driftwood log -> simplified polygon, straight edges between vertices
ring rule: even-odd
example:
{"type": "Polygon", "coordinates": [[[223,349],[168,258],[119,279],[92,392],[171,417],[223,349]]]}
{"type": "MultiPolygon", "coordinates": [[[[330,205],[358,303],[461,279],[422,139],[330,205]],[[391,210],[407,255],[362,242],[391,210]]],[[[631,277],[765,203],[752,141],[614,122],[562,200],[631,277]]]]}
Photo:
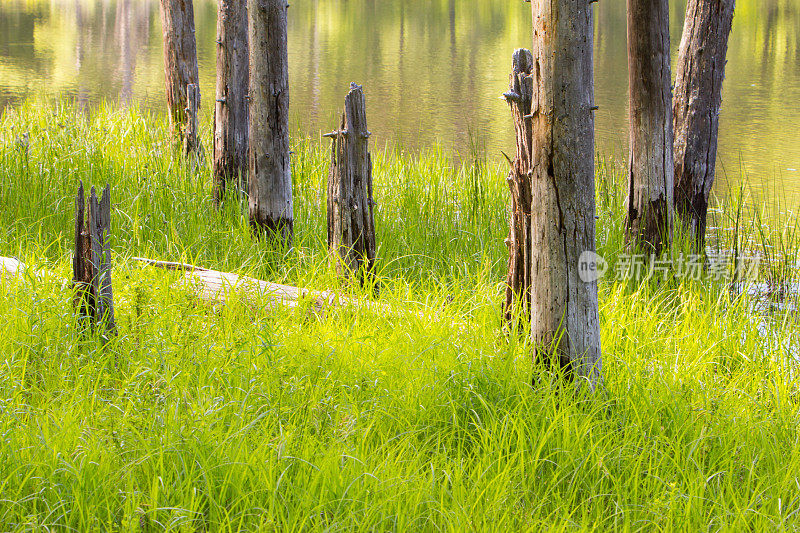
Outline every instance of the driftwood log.
{"type": "Polygon", "coordinates": [[[0,257],[0,273],[5,277],[15,277],[24,273],[26,269],[24,264],[15,258],[4,257],[0,257]]]}
{"type": "Polygon", "coordinates": [[[332,138],[331,162],[327,187],[327,226],[329,251],[336,264],[337,273],[343,277],[357,276],[363,284],[374,274],[376,247],[372,190],[372,162],[368,147],[369,132],[367,127],[364,95],[361,86],[351,83],[349,91],[345,98],[345,106],[338,129],[324,136],[332,138]]]}
{"type": "Polygon", "coordinates": [[[516,150],[507,179],[511,194],[511,205],[509,219],[509,236],[506,242],[509,254],[504,307],[504,316],[506,323],[512,323],[517,315],[524,319],[529,318],[531,281],[531,217],[532,123],[533,79],[531,75],[533,64],[533,57],[531,51],[524,49],[518,49],[514,52],[508,92],[502,94],[511,109],[515,128],[516,150]]]}
{"type": "MultiPolygon", "coordinates": [[[[308,305],[311,312],[324,316],[326,310],[337,308],[349,308],[368,311],[386,316],[404,316],[402,308],[365,299],[357,298],[329,291],[317,291],[268,282],[245,276],[213,270],[185,263],[162,261],[137,257],[131,259],[157,268],[182,272],[181,285],[195,294],[203,301],[213,304],[224,304],[234,296],[267,301],[267,308],[283,307],[292,309],[308,305]]],[[[49,271],[31,270],[15,258],[0,257],[0,277],[8,279],[15,278],[24,282],[23,276],[32,275],[37,277],[46,274],[51,275],[49,271]]],[[[420,319],[427,320],[439,320],[439,311],[428,309],[410,313],[420,319]]],[[[460,319],[451,322],[462,329],[469,328],[468,324],[460,319]]]]}
{"type": "Polygon", "coordinates": [[[379,312],[393,312],[393,308],[387,305],[351,297],[330,291],[317,291],[269,282],[246,276],[209,269],[185,263],[161,261],[137,257],[131,259],[159,268],[183,272],[182,283],[196,292],[202,300],[213,303],[224,303],[235,293],[249,297],[266,299],[271,306],[294,308],[304,303],[310,303],[316,312],[322,312],[327,308],[348,306],[360,309],[368,309],[379,312]]]}
{"type": "Polygon", "coordinates": [[[73,259],[73,286],[75,290],[75,305],[81,315],[89,320],[93,327],[99,323],[103,323],[106,332],[112,333],[116,331],[111,274],[111,255],[109,239],[110,231],[110,187],[106,186],[99,201],[93,186],[87,204],[85,198],[83,183],[79,185],[76,201],[75,232],[75,247],[73,259]]]}

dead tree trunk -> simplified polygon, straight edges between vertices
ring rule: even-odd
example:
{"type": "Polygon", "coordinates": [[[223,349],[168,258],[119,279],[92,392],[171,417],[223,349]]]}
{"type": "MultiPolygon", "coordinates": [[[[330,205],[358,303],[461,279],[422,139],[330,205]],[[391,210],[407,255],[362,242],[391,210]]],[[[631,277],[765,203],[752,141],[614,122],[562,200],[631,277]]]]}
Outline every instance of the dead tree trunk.
{"type": "Polygon", "coordinates": [[[202,153],[202,148],[199,143],[198,138],[199,122],[198,117],[200,101],[200,94],[198,84],[192,84],[187,85],[187,96],[186,94],[187,105],[185,111],[185,118],[186,126],[184,140],[184,153],[188,155],[192,153],[202,153]]]}
{"type": "Polygon", "coordinates": [[[671,104],[670,51],[668,0],[627,0],[627,31],[628,39],[630,156],[628,177],[629,181],[628,204],[626,225],[628,242],[636,249],[658,254],[671,245],[673,217],[673,183],[674,175],[672,145],[673,139],[671,104]]]}
{"type": "Polygon", "coordinates": [[[93,327],[98,323],[103,323],[106,332],[114,333],[116,329],[111,278],[110,225],[110,189],[107,184],[99,201],[93,186],[88,201],[88,217],[83,185],[80,183],[76,200],[75,237],[75,250],[73,260],[73,286],[76,290],[75,304],[81,315],[87,319],[93,327]]]}
{"type": "Polygon", "coordinates": [[[362,283],[374,274],[376,247],[372,191],[372,162],[368,147],[369,132],[367,127],[364,95],[361,86],[351,83],[350,90],[345,98],[345,107],[339,129],[325,135],[333,139],[330,168],[327,187],[327,219],[329,251],[335,259],[337,272],[344,277],[358,275],[362,283]]]}
{"type": "Polygon", "coordinates": [[[290,245],[293,233],[292,181],[290,172],[288,59],[287,40],[287,17],[288,5],[285,0],[249,0],[248,7],[250,52],[249,131],[250,146],[249,167],[249,213],[251,225],[259,232],[263,230],[290,245]]]}
{"type": "Polygon", "coordinates": [[[714,182],[719,120],[728,41],[734,14],[735,0],[689,0],[678,60],[673,107],[675,140],[674,144],[675,184],[674,200],[680,220],[694,237],[697,249],[702,250],[704,246],[709,195],[714,182]]]}
{"type": "Polygon", "coordinates": [[[249,83],[249,67],[247,25],[247,0],[219,0],[219,9],[217,23],[217,58],[216,99],[214,115],[214,150],[213,165],[214,187],[213,191],[214,203],[218,206],[229,183],[241,189],[246,189],[248,142],[248,112],[247,95],[249,83]]]}
{"type": "Polygon", "coordinates": [[[516,141],[516,151],[507,180],[511,194],[511,206],[509,218],[509,236],[506,242],[509,252],[504,309],[504,320],[510,324],[518,317],[529,318],[531,281],[531,209],[532,133],[531,110],[534,88],[532,75],[533,57],[530,51],[525,49],[518,49],[514,52],[508,92],[503,95],[510,106],[514,122],[516,141]]]}
{"type": "Polygon", "coordinates": [[[171,130],[183,142],[186,127],[187,89],[190,84],[199,84],[193,8],[193,0],[160,0],[160,15],[162,24],[166,94],[171,130]]]}
{"type": "Polygon", "coordinates": [[[579,275],[579,258],[583,252],[595,251],[595,213],[593,83],[593,15],[591,3],[584,0],[533,0],[533,92],[530,116],[532,126],[531,225],[531,333],[538,361],[561,366],[570,374],[586,379],[593,389],[602,382],[597,286],[596,281],[583,282],[579,275]]]}

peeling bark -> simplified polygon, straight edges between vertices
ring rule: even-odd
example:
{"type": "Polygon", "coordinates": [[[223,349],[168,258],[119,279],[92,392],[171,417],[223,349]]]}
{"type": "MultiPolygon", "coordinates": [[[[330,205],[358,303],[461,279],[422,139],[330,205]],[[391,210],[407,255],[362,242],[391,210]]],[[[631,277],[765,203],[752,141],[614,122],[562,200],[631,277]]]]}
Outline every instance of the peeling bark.
{"type": "Polygon", "coordinates": [[[669,0],[627,0],[628,42],[630,151],[628,204],[626,226],[628,242],[637,250],[650,252],[659,255],[671,246],[673,226],[673,132],[672,128],[669,20],[669,0]]]}
{"type": "Polygon", "coordinates": [[[249,0],[248,7],[250,55],[249,126],[250,151],[249,160],[249,214],[251,224],[258,233],[264,231],[291,246],[293,232],[293,212],[289,138],[289,104],[287,26],[288,5],[285,0],[249,0]]]}
{"type": "Polygon", "coordinates": [[[533,96],[532,108],[531,243],[531,333],[536,352],[535,359],[548,365],[559,365],[571,375],[586,379],[592,389],[602,384],[597,283],[592,280],[584,282],[579,275],[579,259],[582,253],[595,251],[594,119],[593,114],[593,15],[591,3],[582,0],[534,0],[532,4],[533,22],[533,96]]]}
{"type": "Polygon", "coordinates": [[[219,0],[219,7],[217,23],[217,64],[216,93],[214,113],[214,149],[213,166],[214,186],[213,190],[214,204],[218,206],[229,184],[246,191],[248,159],[248,105],[247,100],[249,84],[249,58],[247,10],[247,0],[219,0]]]}
{"type": "Polygon", "coordinates": [[[714,181],[720,111],[729,35],[732,27],[735,5],[735,0],[689,0],[686,15],[677,68],[673,109],[675,138],[674,143],[674,199],[679,218],[693,236],[697,250],[704,248],[709,197],[714,181]]]}

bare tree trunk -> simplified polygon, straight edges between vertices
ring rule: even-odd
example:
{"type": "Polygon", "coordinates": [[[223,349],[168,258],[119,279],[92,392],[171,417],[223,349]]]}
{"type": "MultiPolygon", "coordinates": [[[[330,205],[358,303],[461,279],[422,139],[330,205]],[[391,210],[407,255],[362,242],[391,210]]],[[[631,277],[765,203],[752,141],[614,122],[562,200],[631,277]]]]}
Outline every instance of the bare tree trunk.
{"type": "Polygon", "coordinates": [[[328,186],[327,214],[328,218],[328,247],[336,262],[337,273],[342,276],[358,275],[362,283],[374,274],[376,249],[372,189],[372,163],[368,148],[368,140],[370,133],[367,128],[364,95],[361,86],[351,83],[350,90],[345,98],[345,107],[339,129],[327,135],[333,139],[328,186]]]}
{"type": "Polygon", "coordinates": [[[504,309],[504,320],[510,324],[515,321],[516,317],[529,318],[530,307],[531,271],[531,208],[532,132],[531,111],[534,88],[532,75],[533,57],[530,51],[525,49],[518,49],[514,52],[508,92],[503,95],[510,106],[514,122],[516,142],[516,151],[507,180],[511,193],[511,209],[509,219],[509,236],[506,242],[508,246],[509,252],[504,309]]]}
{"type": "Polygon", "coordinates": [[[213,165],[214,187],[213,192],[214,202],[217,207],[224,194],[229,182],[243,189],[246,189],[248,145],[248,111],[247,96],[249,85],[249,53],[247,29],[247,0],[219,0],[219,9],[217,23],[217,64],[216,97],[214,116],[214,152],[213,165]]]}
{"type": "Polygon", "coordinates": [[[595,214],[593,80],[593,15],[591,3],[584,0],[533,0],[533,45],[532,149],[531,264],[531,332],[538,361],[559,364],[570,374],[586,379],[593,389],[602,383],[597,285],[595,280],[584,282],[579,275],[579,258],[583,253],[595,251],[595,214]]]}
{"type": "Polygon", "coordinates": [[[199,130],[199,119],[200,93],[199,88],[197,84],[189,84],[186,89],[187,93],[186,97],[187,101],[187,105],[185,109],[185,120],[184,153],[189,154],[195,152],[202,155],[202,148],[198,140],[199,130]]]}
{"type": "Polygon", "coordinates": [[[266,230],[290,245],[293,233],[292,181],[290,172],[288,59],[287,42],[287,0],[249,0],[248,7],[250,52],[249,131],[250,146],[249,165],[249,210],[251,225],[258,230],[266,230]]]}
{"type": "Polygon", "coordinates": [[[689,0],[678,60],[673,107],[675,140],[674,145],[675,179],[675,204],[681,221],[693,235],[699,251],[704,247],[709,196],[714,182],[720,110],[728,44],[734,14],[735,0],[689,0]]]}
{"type": "Polygon", "coordinates": [[[187,106],[187,89],[190,84],[199,85],[193,6],[192,0],[160,0],[160,13],[162,25],[164,54],[166,95],[171,129],[182,141],[185,134],[185,110],[187,106]]]}
{"type": "Polygon", "coordinates": [[[668,0],[627,0],[628,54],[630,113],[630,142],[629,185],[627,219],[627,239],[636,249],[659,254],[671,245],[673,214],[673,137],[671,107],[670,50],[668,0]]]}

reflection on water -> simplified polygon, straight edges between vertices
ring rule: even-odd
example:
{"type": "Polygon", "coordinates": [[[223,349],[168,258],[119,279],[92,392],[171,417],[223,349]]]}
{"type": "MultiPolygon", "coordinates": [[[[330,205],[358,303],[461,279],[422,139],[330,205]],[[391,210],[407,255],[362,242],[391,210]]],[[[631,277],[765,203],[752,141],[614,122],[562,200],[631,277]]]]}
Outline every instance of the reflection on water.
{"type": "MultiPolygon", "coordinates": [[[[290,10],[290,74],[292,117],[298,127],[314,135],[333,128],[350,81],[364,84],[373,139],[413,150],[436,142],[463,152],[476,143],[486,146],[490,157],[513,148],[510,114],[498,95],[505,89],[513,48],[531,45],[530,5],[521,1],[491,0],[304,0],[292,3],[290,10]]],[[[17,103],[27,95],[43,91],[68,95],[92,104],[103,98],[126,105],[134,102],[146,109],[164,109],[160,26],[157,0],[0,0],[0,106],[17,103]]],[[[740,187],[743,168],[747,188],[767,199],[785,198],[784,206],[800,204],[800,3],[796,0],[739,0],[731,39],[721,122],[717,193],[740,187]]],[[[627,93],[624,1],[596,3],[596,64],[597,142],[600,153],[623,159],[626,147],[627,93]]],[[[216,0],[194,0],[202,92],[210,96],[214,88],[216,0]]],[[[686,2],[672,0],[672,46],[677,51],[686,2]]]]}

